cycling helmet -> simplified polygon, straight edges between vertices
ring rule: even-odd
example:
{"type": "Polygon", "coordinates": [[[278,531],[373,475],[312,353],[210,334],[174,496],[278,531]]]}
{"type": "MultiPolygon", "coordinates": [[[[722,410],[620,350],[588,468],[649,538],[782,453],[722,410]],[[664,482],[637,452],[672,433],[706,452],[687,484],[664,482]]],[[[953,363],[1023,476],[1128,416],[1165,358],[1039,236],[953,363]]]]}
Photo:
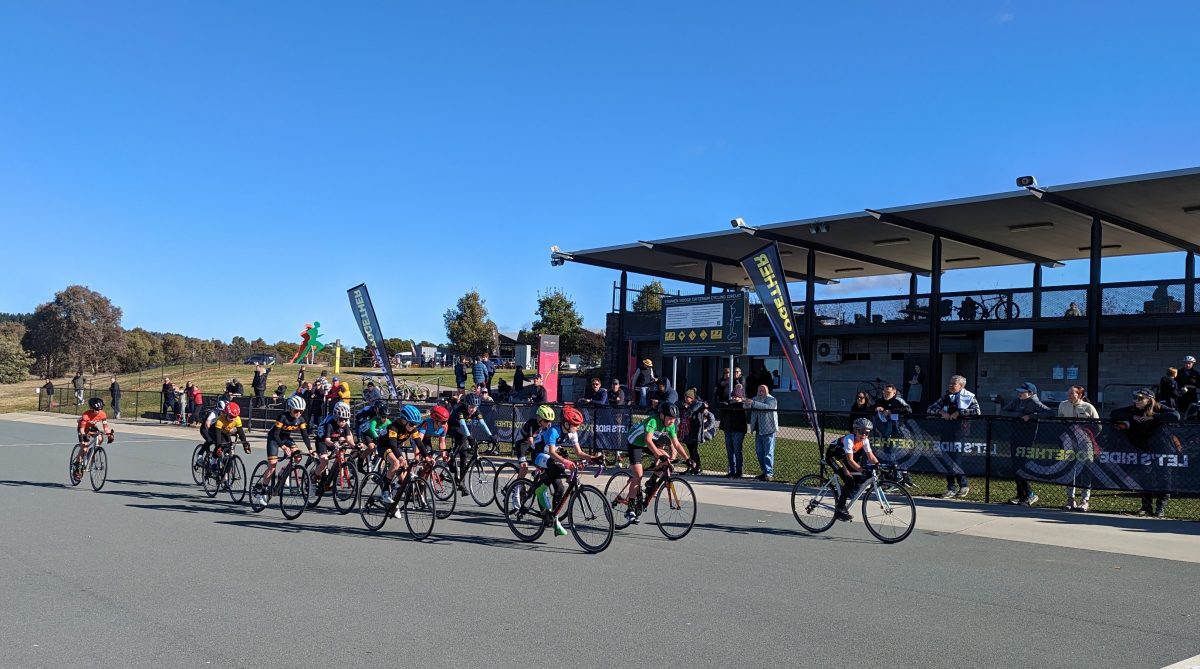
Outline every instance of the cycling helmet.
{"type": "Polygon", "coordinates": [[[377,402],[375,408],[376,416],[380,418],[387,418],[390,412],[387,403],[381,400],[377,402]]]}
{"type": "Polygon", "coordinates": [[[478,408],[481,404],[481,400],[480,396],[476,393],[470,393],[465,396],[463,400],[466,405],[470,407],[478,408]]]}
{"type": "Polygon", "coordinates": [[[228,402],[224,409],[224,413],[231,418],[235,418],[239,417],[241,412],[240,407],[237,403],[232,402],[228,402]]]}
{"type": "Polygon", "coordinates": [[[542,420],[553,422],[556,416],[553,408],[548,405],[540,405],[537,410],[537,419],[542,420]]]}
{"type": "Polygon", "coordinates": [[[351,413],[349,408],[344,402],[339,402],[334,404],[333,410],[334,416],[338,419],[349,419],[351,413]]]}
{"type": "Polygon", "coordinates": [[[405,405],[400,413],[406,422],[415,424],[421,422],[421,413],[419,409],[412,405],[405,405]]]}
{"type": "Polygon", "coordinates": [[[861,429],[865,430],[869,432],[873,429],[873,425],[871,421],[864,417],[860,417],[853,422],[853,429],[857,430],[861,429]]]}
{"type": "Polygon", "coordinates": [[[227,405],[227,401],[223,400],[218,400],[216,404],[216,410],[219,412],[223,412],[227,405]]]}
{"type": "Polygon", "coordinates": [[[436,421],[441,422],[446,422],[449,418],[449,411],[444,407],[439,405],[432,408],[429,415],[436,421]]]}
{"type": "Polygon", "coordinates": [[[584,421],[584,416],[579,410],[571,406],[567,406],[562,409],[563,420],[567,425],[576,426],[582,425],[584,421]]]}
{"type": "Polygon", "coordinates": [[[287,410],[292,411],[298,410],[303,412],[306,408],[306,402],[301,396],[293,396],[288,399],[286,406],[287,410]]]}
{"type": "Polygon", "coordinates": [[[98,411],[102,409],[104,405],[104,403],[102,399],[98,397],[93,397],[88,400],[88,404],[89,408],[93,410],[98,411]]]}
{"type": "Polygon", "coordinates": [[[659,404],[658,410],[661,415],[665,417],[677,418],[679,415],[679,410],[676,405],[664,402],[659,404]]]}

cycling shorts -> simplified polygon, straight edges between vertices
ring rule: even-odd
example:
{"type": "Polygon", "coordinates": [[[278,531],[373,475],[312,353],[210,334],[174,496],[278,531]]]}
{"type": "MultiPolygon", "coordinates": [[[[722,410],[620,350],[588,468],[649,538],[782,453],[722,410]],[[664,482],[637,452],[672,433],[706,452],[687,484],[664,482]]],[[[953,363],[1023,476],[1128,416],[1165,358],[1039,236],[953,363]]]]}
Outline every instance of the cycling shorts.
{"type": "Polygon", "coordinates": [[[281,448],[282,447],[295,448],[295,442],[293,439],[286,437],[282,437],[277,440],[272,438],[269,438],[266,445],[268,457],[279,457],[281,448]]]}
{"type": "Polygon", "coordinates": [[[340,442],[337,442],[333,445],[328,445],[324,439],[319,439],[317,445],[317,452],[318,456],[322,456],[335,453],[340,442]]]}

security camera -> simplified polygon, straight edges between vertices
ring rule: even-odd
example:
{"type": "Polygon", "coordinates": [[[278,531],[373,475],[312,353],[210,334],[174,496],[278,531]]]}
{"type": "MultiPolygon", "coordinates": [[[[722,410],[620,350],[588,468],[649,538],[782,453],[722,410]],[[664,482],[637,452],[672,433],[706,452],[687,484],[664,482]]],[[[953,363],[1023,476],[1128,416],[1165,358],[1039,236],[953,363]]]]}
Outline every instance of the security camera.
{"type": "Polygon", "coordinates": [[[731,220],[730,223],[733,228],[738,228],[745,227],[745,222],[742,218],[738,217],[731,220]]]}
{"type": "Polygon", "coordinates": [[[1031,175],[1028,176],[1021,176],[1016,179],[1016,183],[1017,187],[1022,188],[1037,187],[1037,182],[1035,177],[1031,175]]]}

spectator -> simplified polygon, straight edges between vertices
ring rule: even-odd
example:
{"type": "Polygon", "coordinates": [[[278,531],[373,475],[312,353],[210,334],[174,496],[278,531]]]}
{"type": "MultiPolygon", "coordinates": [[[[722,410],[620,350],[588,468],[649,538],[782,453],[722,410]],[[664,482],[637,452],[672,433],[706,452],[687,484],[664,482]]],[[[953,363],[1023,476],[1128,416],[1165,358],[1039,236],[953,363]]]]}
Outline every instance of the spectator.
{"type": "Polygon", "coordinates": [[[111,378],[109,391],[110,391],[111,406],[113,411],[114,418],[121,418],[121,408],[120,404],[121,398],[121,388],[117,378],[114,374],[111,378]]]}
{"type": "Polygon", "coordinates": [[[482,359],[485,366],[486,372],[485,390],[490,391],[492,383],[492,380],[495,374],[496,368],[494,361],[491,360],[489,354],[485,352],[482,356],[482,359]]]}
{"type": "Polygon", "coordinates": [[[256,366],[252,384],[252,388],[254,392],[254,406],[260,407],[265,406],[265,394],[268,382],[268,378],[271,370],[260,364],[256,366]]]}
{"type": "Polygon", "coordinates": [[[456,386],[459,391],[465,390],[467,375],[465,367],[465,358],[459,356],[454,365],[454,373],[456,382],[456,386]]]}
{"type": "Polygon", "coordinates": [[[745,390],[746,380],[743,376],[742,371],[740,367],[735,367],[731,386],[742,385],[745,390]]]}
{"type": "Polygon", "coordinates": [[[506,380],[502,378],[497,385],[496,400],[502,402],[508,402],[513,393],[512,389],[509,385],[506,380]]]}
{"type": "Polygon", "coordinates": [[[278,405],[283,403],[287,395],[287,386],[281,383],[276,388],[274,392],[274,403],[278,405]]]}
{"type": "Polygon", "coordinates": [[[874,407],[876,414],[874,422],[876,428],[879,432],[883,439],[889,439],[899,435],[898,427],[900,418],[911,414],[912,410],[909,404],[899,396],[897,386],[892,383],[886,383],[883,387],[882,396],[876,400],[874,407]]]}
{"type": "Polygon", "coordinates": [[[611,406],[621,406],[627,403],[627,399],[624,389],[620,386],[620,382],[618,378],[613,378],[610,383],[610,387],[607,394],[608,401],[611,406]]]}
{"type": "Polygon", "coordinates": [[[760,360],[756,371],[750,377],[749,389],[753,391],[753,395],[758,396],[757,387],[763,385],[768,385],[768,395],[772,389],[773,377],[767,369],[764,362],[760,360]]]}
{"type": "MultiPolygon", "coordinates": [[[[1017,396],[1002,407],[1002,411],[1019,416],[1021,422],[1010,425],[1011,435],[1010,439],[1014,455],[1022,448],[1032,447],[1036,433],[1036,420],[1041,417],[1053,417],[1058,413],[1041,402],[1037,395],[1037,388],[1033,383],[1027,382],[1016,389],[1017,396]]],[[[1016,485],[1016,496],[1008,501],[1014,505],[1033,506],[1039,499],[1038,495],[1033,491],[1027,478],[1023,475],[1022,468],[1026,458],[1013,457],[1016,485]]]]}
{"type": "Polygon", "coordinates": [[[182,414],[183,405],[178,387],[174,383],[170,383],[168,388],[167,395],[167,410],[163,418],[169,422],[175,422],[182,424],[183,417],[182,414]]]}
{"type": "Polygon", "coordinates": [[[547,401],[547,397],[546,390],[543,385],[543,375],[537,374],[532,377],[533,385],[528,389],[527,394],[526,402],[539,405],[547,401]]]}
{"type": "Polygon", "coordinates": [[[923,397],[924,374],[920,365],[914,365],[913,370],[906,385],[905,394],[905,399],[914,411],[918,411],[923,397]]]}
{"type": "Polygon", "coordinates": [[[162,415],[165,417],[170,412],[171,406],[170,404],[171,382],[169,377],[164,377],[161,390],[162,404],[162,415]]]}
{"type": "Polygon", "coordinates": [[[1075,317],[1083,317],[1085,314],[1081,309],[1076,302],[1070,302],[1069,306],[1064,313],[1064,317],[1072,318],[1075,317]]]}
{"type": "Polygon", "coordinates": [[[373,381],[368,381],[362,395],[362,401],[365,403],[372,403],[377,400],[382,399],[382,394],[373,381]]]}
{"type": "Polygon", "coordinates": [[[333,383],[326,397],[330,404],[338,402],[345,402],[348,406],[351,397],[351,393],[348,382],[343,382],[340,378],[335,376],[333,379],[333,383]]]}
{"type": "Polygon", "coordinates": [[[747,432],[747,412],[743,403],[744,397],[744,386],[739,383],[733,386],[728,400],[723,405],[721,416],[721,426],[725,436],[725,443],[727,454],[727,478],[741,478],[743,474],[743,449],[745,436],[747,432]]]}
{"type": "MultiPolygon", "coordinates": [[[[1153,453],[1161,441],[1159,429],[1163,424],[1180,421],[1180,414],[1172,408],[1159,406],[1153,399],[1154,393],[1149,389],[1142,389],[1134,392],[1134,400],[1131,406],[1114,409],[1110,416],[1117,429],[1123,431],[1134,448],[1143,453],[1153,453]]],[[[1141,497],[1141,507],[1137,515],[1144,516],[1152,513],[1157,517],[1164,517],[1169,499],[1169,485],[1156,485],[1158,478],[1153,476],[1154,465],[1149,465],[1145,468],[1150,475],[1143,482],[1143,491],[1141,497]]]]}
{"type": "Polygon", "coordinates": [[[743,399],[744,405],[750,409],[749,427],[755,430],[755,446],[756,454],[762,473],[756,477],[759,481],[773,482],[775,438],[778,430],[777,401],[770,393],[769,384],[759,383],[756,397],[743,399]]]}
{"type": "Polygon", "coordinates": [[[681,414],[682,429],[680,433],[682,436],[681,440],[688,449],[689,453],[689,468],[687,473],[694,475],[700,475],[702,471],[699,446],[704,428],[704,416],[708,408],[707,404],[698,397],[696,388],[691,388],[685,392],[681,414]]]}
{"type": "Polygon", "coordinates": [[[852,423],[856,418],[864,417],[870,420],[874,418],[876,413],[874,405],[869,395],[864,391],[858,391],[853,404],[850,409],[850,422],[852,423]]]}
{"type": "Polygon", "coordinates": [[[519,397],[523,390],[526,382],[526,377],[524,373],[524,367],[520,365],[517,365],[515,370],[512,388],[512,394],[519,397]]]}
{"type": "Polygon", "coordinates": [[[729,367],[722,370],[722,376],[715,386],[713,396],[715,404],[722,407],[729,401],[731,390],[731,375],[729,367]]]}
{"type": "MultiPolygon", "coordinates": [[[[981,412],[978,402],[974,394],[965,389],[966,379],[960,375],[953,375],[950,380],[947,392],[937,401],[931,404],[928,410],[928,414],[939,416],[946,422],[943,433],[943,440],[952,442],[960,440],[969,427],[966,421],[962,419],[969,416],[978,416],[981,412]]],[[[947,499],[956,497],[965,498],[969,493],[969,482],[961,467],[961,455],[951,451],[949,455],[953,465],[960,471],[956,474],[952,473],[947,475],[947,492],[941,497],[947,499]]]]}
{"type": "Polygon", "coordinates": [[[46,398],[46,411],[50,411],[54,409],[56,405],[55,398],[55,388],[52,380],[48,378],[46,382],[42,387],[43,393],[46,398]]]}
{"type": "Polygon", "coordinates": [[[305,369],[303,365],[301,365],[297,373],[297,388],[302,387],[305,381],[305,369]]]}
{"type": "Polygon", "coordinates": [[[77,403],[77,406],[83,404],[86,381],[81,372],[77,372],[71,381],[77,403]]]}
{"type": "MultiPolygon", "coordinates": [[[[194,397],[193,393],[194,385],[192,381],[187,381],[185,384],[185,388],[183,394],[183,402],[187,417],[193,416],[198,409],[194,403],[194,397]]],[[[187,422],[190,424],[190,418],[187,422]]]]}
{"type": "Polygon", "coordinates": [[[241,397],[244,393],[244,387],[236,378],[232,378],[226,385],[226,393],[232,398],[241,397]]]}
{"type": "Polygon", "coordinates": [[[1180,398],[1177,408],[1180,415],[1186,415],[1190,407],[1197,402],[1197,390],[1200,386],[1200,369],[1196,368],[1196,358],[1188,354],[1184,359],[1182,368],[1178,372],[1178,382],[1180,390],[1180,398]]]}
{"type": "Polygon", "coordinates": [[[1173,407],[1178,407],[1182,394],[1177,380],[1179,370],[1174,367],[1168,367],[1164,376],[1160,378],[1157,391],[1154,398],[1156,402],[1163,405],[1173,407]]]}
{"type": "MultiPolygon", "coordinates": [[[[1076,509],[1085,512],[1089,509],[1091,486],[1091,473],[1086,464],[1094,459],[1099,429],[1098,425],[1071,424],[1068,429],[1069,438],[1078,445],[1076,449],[1076,461],[1085,464],[1077,469],[1079,475],[1073,478],[1072,485],[1067,487],[1065,509],[1070,510],[1076,509]],[[1082,493],[1082,501],[1077,504],[1075,500],[1076,480],[1080,481],[1082,493]]],[[[1100,416],[1097,410],[1088,400],[1083,386],[1073,385],[1068,388],[1067,399],[1059,404],[1057,417],[1073,419],[1079,421],[1098,421],[1100,416]]]]}
{"type": "Polygon", "coordinates": [[[657,408],[660,403],[674,404],[679,405],[679,397],[677,392],[672,386],[670,380],[660,376],[656,381],[657,389],[650,398],[649,403],[652,408],[657,408]]]}
{"type": "Polygon", "coordinates": [[[588,389],[585,390],[584,396],[580,403],[581,405],[594,407],[599,406],[604,406],[608,404],[608,393],[603,387],[601,379],[597,377],[591,379],[588,389]]]}
{"type": "Polygon", "coordinates": [[[488,384],[488,370],[485,357],[480,355],[476,360],[472,367],[472,380],[476,390],[486,388],[488,384]]]}
{"type": "Polygon", "coordinates": [[[653,366],[653,361],[647,358],[642,361],[641,367],[637,370],[630,384],[637,394],[638,400],[638,406],[646,406],[648,399],[648,395],[655,384],[657,378],[653,366]]]}
{"type": "Polygon", "coordinates": [[[771,381],[773,389],[778,389],[782,387],[782,382],[780,374],[778,370],[771,370],[771,381]]]}
{"type": "Polygon", "coordinates": [[[197,424],[203,419],[203,396],[198,385],[193,385],[190,399],[192,407],[189,412],[189,424],[197,424]]]}

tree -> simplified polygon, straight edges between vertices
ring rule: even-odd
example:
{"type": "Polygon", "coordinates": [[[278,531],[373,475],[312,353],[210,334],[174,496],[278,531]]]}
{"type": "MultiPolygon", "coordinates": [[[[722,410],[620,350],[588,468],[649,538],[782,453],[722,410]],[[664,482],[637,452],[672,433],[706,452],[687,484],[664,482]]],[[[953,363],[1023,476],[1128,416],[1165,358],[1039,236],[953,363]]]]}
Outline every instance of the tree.
{"type": "Polygon", "coordinates": [[[411,351],[411,343],[407,340],[396,338],[388,338],[384,340],[384,345],[388,354],[393,355],[411,351]]]}
{"type": "Polygon", "coordinates": [[[496,324],[487,318],[488,314],[483,301],[475,290],[467,293],[457,301],[456,307],[447,310],[444,315],[445,328],[452,348],[457,351],[469,355],[477,355],[487,352],[492,352],[496,336],[496,324]]]}
{"type": "Polygon", "coordinates": [[[228,348],[229,355],[231,355],[235,362],[239,362],[249,356],[251,352],[251,347],[249,342],[243,337],[239,335],[232,338],[228,348]]]}
{"type": "Polygon", "coordinates": [[[115,363],[123,350],[125,333],[120,324],[122,312],[104,296],[83,286],[72,285],[55,294],[55,300],[39,306],[27,324],[27,330],[22,344],[37,356],[39,363],[45,363],[48,374],[67,366],[75,370],[89,369],[96,374],[103,365],[115,363]]]}
{"type": "Polygon", "coordinates": [[[285,362],[291,359],[299,350],[299,345],[293,342],[279,340],[273,347],[277,358],[277,362],[285,362]]]}
{"type": "Polygon", "coordinates": [[[437,348],[437,345],[432,342],[426,340],[422,340],[416,345],[423,347],[437,348]]]}
{"type": "Polygon", "coordinates": [[[186,342],[183,336],[176,334],[166,334],[161,338],[162,357],[164,363],[175,363],[184,360],[188,357],[186,342]]]}
{"type": "Polygon", "coordinates": [[[539,295],[536,318],[532,325],[532,331],[538,334],[558,335],[560,356],[565,359],[579,352],[579,341],[583,320],[576,310],[575,303],[559,289],[552,289],[547,292],[539,295]]]}
{"type": "Polygon", "coordinates": [[[256,353],[265,352],[269,347],[267,343],[263,338],[259,337],[252,341],[250,345],[252,352],[256,353]]]}
{"type": "Polygon", "coordinates": [[[596,367],[602,364],[605,352],[605,338],[603,334],[598,333],[585,329],[579,331],[578,342],[578,349],[576,352],[580,357],[584,367],[596,367]]]}
{"type": "MultiPolygon", "coordinates": [[[[36,359],[19,344],[23,333],[13,329],[0,330],[0,384],[14,384],[18,381],[24,381],[36,359]]],[[[7,325],[17,325],[21,331],[25,328],[11,320],[7,325]]]]}
{"type": "Polygon", "coordinates": [[[662,306],[662,296],[665,291],[661,282],[657,280],[652,280],[640,289],[633,303],[633,312],[657,312],[661,310],[662,306]]]}
{"type": "Polygon", "coordinates": [[[144,369],[161,360],[161,351],[158,338],[141,328],[135,328],[126,333],[124,346],[117,359],[122,371],[129,372],[144,369]]]}

